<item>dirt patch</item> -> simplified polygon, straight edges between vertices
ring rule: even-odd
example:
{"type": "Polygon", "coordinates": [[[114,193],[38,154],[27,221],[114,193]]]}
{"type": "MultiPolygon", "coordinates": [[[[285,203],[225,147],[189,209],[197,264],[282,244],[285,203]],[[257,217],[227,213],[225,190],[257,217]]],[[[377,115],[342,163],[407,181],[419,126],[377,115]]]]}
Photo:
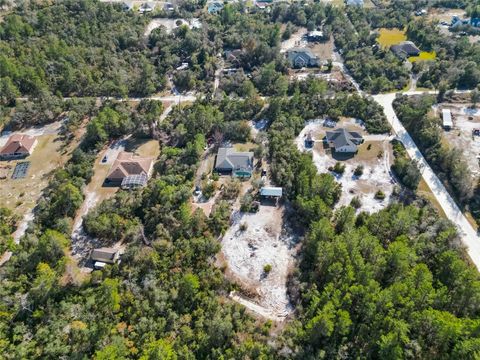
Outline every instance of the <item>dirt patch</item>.
{"type": "Polygon", "coordinates": [[[384,135],[367,135],[360,122],[354,119],[344,119],[338,123],[336,128],[343,127],[349,130],[360,132],[364,136],[365,142],[359,146],[358,153],[352,157],[344,159],[334,158],[329,148],[324,145],[322,140],[327,130],[323,125],[323,120],[313,121],[307,124],[296,140],[297,146],[301,151],[311,151],[315,165],[320,173],[331,173],[342,186],[342,195],[336,207],[349,205],[354,197],[358,197],[361,203],[358,211],[375,212],[385,208],[390,202],[395,182],[390,170],[390,162],[392,158],[392,151],[390,143],[390,138],[384,135]],[[342,176],[328,170],[339,161],[346,167],[342,176]],[[315,141],[313,149],[305,149],[305,137],[310,133],[315,141]],[[375,195],[379,189],[386,195],[384,200],[375,200],[375,195]],[[363,173],[360,177],[354,176],[354,171],[359,165],[363,166],[363,173]]]}
{"type": "Polygon", "coordinates": [[[440,22],[446,22],[450,24],[453,16],[456,16],[462,19],[466,16],[466,11],[461,9],[457,9],[435,8],[430,8],[428,11],[428,19],[431,20],[436,20],[440,22]]]}
{"type": "Polygon", "coordinates": [[[292,48],[297,47],[305,46],[307,42],[303,39],[304,37],[307,33],[307,29],[305,28],[301,28],[291,35],[289,39],[282,41],[281,46],[280,52],[283,53],[292,48]]]}
{"type": "Polygon", "coordinates": [[[313,53],[318,56],[321,60],[325,60],[332,59],[334,49],[334,45],[333,38],[330,38],[330,40],[325,42],[308,43],[307,47],[310,48],[313,53]]]}
{"type": "Polygon", "coordinates": [[[294,310],[288,298],[286,284],[289,271],[293,265],[295,253],[294,247],[295,239],[288,230],[283,221],[284,207],[262,206],[256,214],[247,214],[236,211],[232,216],[232,225],[223,237],[221,254],[226,264],[226,274],[241,285],[244,301],[237,300],[255,312],[265,317],[275,320],[283,319],[294,310]],[[248,307],[248,303],[254,304],[248,307]]]}

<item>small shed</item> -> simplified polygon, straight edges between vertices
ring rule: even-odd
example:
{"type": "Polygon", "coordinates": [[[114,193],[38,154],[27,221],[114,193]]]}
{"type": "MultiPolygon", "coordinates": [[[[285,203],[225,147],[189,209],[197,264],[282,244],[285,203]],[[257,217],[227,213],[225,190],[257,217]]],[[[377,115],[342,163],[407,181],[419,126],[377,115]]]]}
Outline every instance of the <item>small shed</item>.
{"type": "Polygon", "coordinates": [[[112,264],[116,263],[119,257],[119,253],[118,249],[104,247],[102,248],[98,248],[93,250],[91,254],[91,258],[93,262],[94,260],[94,265],[95,269],[101,269],[107,264],[112,264]]]}
{"type": "Polygon", "coordinates": [[[279,198],[282,197],[283,193],[283,189],[280,187],[262,187],[260,190],[260,195],[263,197],[275,198],[279,198]]]}
{"type": "Polygon", "coordinates": [[[451,111],[448,109],[443,109],[442,112],[443,128],[446,130],[451,130],[453,127],[453,123],[451,111]]]}

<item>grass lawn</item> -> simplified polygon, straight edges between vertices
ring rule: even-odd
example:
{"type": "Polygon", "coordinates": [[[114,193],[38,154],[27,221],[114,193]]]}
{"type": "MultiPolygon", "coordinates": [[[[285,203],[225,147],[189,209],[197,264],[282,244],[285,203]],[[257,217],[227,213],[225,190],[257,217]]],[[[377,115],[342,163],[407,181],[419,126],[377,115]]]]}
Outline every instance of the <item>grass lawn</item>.
{"type": "Polygon", "coordinates": [[[365,143],[358,147],[358,152],[355,157],[355,161],[377,161],[379,154],[383,154],[384,151],[383,142],[379,141],[366,141],[365,143]]]}
{"type": "Polygon", "coordinates": [[[345,5],[345,4],[344,0],[332,0],[331,3],[333,6],[342,7],[342,9],[345,5]]]}
{"type": "Polygon", "coordinates": [[[420,52],[419,56],[413,57],[409,57],[409,59],[408,60],[413,63],[413,62],[420,61],[432,61],[436,59],[436,53],[435,51],[429,52],[421,51],[423,52],[420,52]]]}
{"type": "Polygon", "coordinates": [[[440,204],[437,200],[429,187],[423,178],[422,178],[418,186],[417,191],[417,195],[418,195],[428,200],[431,204],[439,213],[442,217],[446,217],[446,215],[442,208],[440,204]]]}
{"type": "Polygon", "coordinates": [[[233,145],[233,146],[236,151],[243,152],[254,151],[257,145],[256,144],[251,142],[246,142],[248,143],[237,143],[233,145]]]}
{"type": "Polygon", "coordinates": [[[379,31],[380,37],[379,35],[378,41],[382,48],[386,48],[399,43],[407,40],[407,38],[404,30],[398,29],[393,29],[381,28],[379,31]]]}

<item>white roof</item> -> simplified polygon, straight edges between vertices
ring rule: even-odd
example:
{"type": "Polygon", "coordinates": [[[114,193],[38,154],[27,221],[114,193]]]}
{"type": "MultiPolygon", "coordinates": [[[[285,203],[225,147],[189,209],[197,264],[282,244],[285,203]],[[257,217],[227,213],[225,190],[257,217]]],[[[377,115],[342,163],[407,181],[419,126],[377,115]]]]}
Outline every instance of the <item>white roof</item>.
{"type": "Polygon", "coordinates": [[[283,192],[282,188],[280,187],[262,187],[260,191],[261,196],[268,196],[281,197],[283,192]]]}
{"type": "Polygon", "coordinates": [[[449,109],[443,109],[442,112],[443,126],[448,126],[453,127],[453,124],[451,112],[449,109]]]}

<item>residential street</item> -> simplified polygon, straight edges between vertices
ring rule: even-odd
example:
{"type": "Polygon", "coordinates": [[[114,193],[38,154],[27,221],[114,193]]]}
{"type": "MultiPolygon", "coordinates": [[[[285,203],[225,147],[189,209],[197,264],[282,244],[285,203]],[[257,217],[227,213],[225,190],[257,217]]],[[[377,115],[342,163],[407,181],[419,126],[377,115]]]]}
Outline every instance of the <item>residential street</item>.
{"type": "MultiPolygon", "coordinates": [[[[409,134],[398,119],[394,111],[392,104],[397,94],[393,93],[372,96],[384,109],[385,114],[395,133],[402,142],[411,158],[417,160],[422,171],[422,175],[437,200],[440,204],[448,219],[457,225],[463,242],[473,263],[480,271],[480,238],[476,231],[463,214],[455,202],[441,182],[424,158],[420,151],[409,134]]],[[[421,92],[409,92],[405,95],[410,95],[421,94],[421,92]]]]}

